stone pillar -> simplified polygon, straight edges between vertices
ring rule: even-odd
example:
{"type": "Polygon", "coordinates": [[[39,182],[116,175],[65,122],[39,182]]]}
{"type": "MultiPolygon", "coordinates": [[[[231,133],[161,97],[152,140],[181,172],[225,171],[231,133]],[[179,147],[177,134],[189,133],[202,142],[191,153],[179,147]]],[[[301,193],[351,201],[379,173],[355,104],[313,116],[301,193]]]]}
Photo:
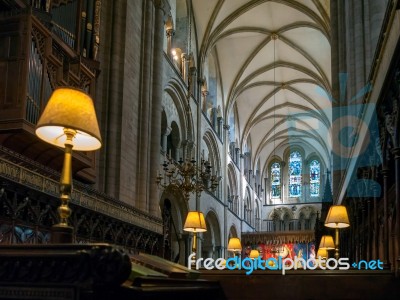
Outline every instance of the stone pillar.
{"type": "Polygon", "coordinates": [[[194,97],[196,94],[197,76],[197,71],[196,67],[193,66],[189,68],[189,78],[188,78],[190,86],[190,92],[194,97]]]}
{"type": "Polygon", "coordinates": [[[223,120],[222,117],[217,117],[217,132],[219,137],[221,138],[222,134],[222,124],[223,120]]]}
{"type": "Polygon", "coordinates": [[[155,7],[153,51],[152,77],[151,118],[151,134],[150,149],[145,149],[145,151],[150,151],[150,161],[149,163],[150,167],[148,180],[148,184],[150,189],[149,194],[149,213],[155,216],[160,216],[159,201],[159,193],[156,181],[159,161],[160,147],[159,139],[161,132],[161,114],[162,110],[163,80],[162,76],[163,72],[163,40],[164,36],[163,32],[164,28],[164,17],[168,15],[170,8],[167,0],[153,0],[154,6],[155,7]]]}
{"type": "Polygon", "coordinates": [[[210,93],[206,90],[202,90],[201,94],[202,96],[202,111],[206,113],[208,112],[206,112],[207,106],[207,97],[209,94],[210,93]]]}
{"type": "Polygon", "coordinates": [[[172,129],[171,127],[167,127],[163,133],[162,136],[162,149],[166,154],[167,150],[167,139],[169,134],[171,133],[172,129]]]}
{"type": "Polygon", "coordinates": [[[184,232],[183,234],[182,232],[182,237],[179,242],[180,244],[181,253],[180,254],[180,260],[179,260],[181,264],[187,266],[188,258],[189,256],[192,252],[192,238],[190,234],[186,232],[184,232]]]}
{"type": "Polygon", "coordinates": [[[171,60],[173,59],[172,52],[172,38],[176,31],[171,28],[170,28],[166,30],[167,44],[167,52],[168,58],[169,56],[171,60]]]}
{"type": "MultiPolygon", "coordinates": [[[[150,142],[150,138],[149,134],[150,130],[151,111],[152,87],[152,65],[153,41],[154,13],[154,8],[153,1],[148,0],[143,2],[145,6],[144,17],[146,21],[143,28],[144,34],[142,57],[146,57],[146,59],[142,59],[141,66],[142,72],[140,86],[140,111],[138,135],[138,162],[137,173],[140,174],[137,178],[137,182],[136,207],[143,211],[149,212],[149,201],[150,197],[149,192],[149,182],[151,179],[149,172],[150,168],[150,159],[149,154],[150,142]]],[[[160,146],[159,140],[157,146],[153,150],[157,150],[160,146]]],[[[159,161],[159,152],[158,150],[156,162],[159,161]]],[[[161,119],[161,112],[157,119],[161,119]]],[[[157,167],[155,171],[159,170],[157,165],[157,167]]],[[[160,33],[163,37],[163,32],[160,33]]]]}
{"type": "Polygon", "coordinates": [[[235,152],[234,159],[235,157],[234,161],[237,165],[240,170],[240,162],[239,160],[240,154],[239,152],[240,148],[235,148],[235,152]]]}
{"type": "Polygon", "coordinates": [[[188,78],[189,60],[188,55],[186,53],[182,53],[181,56],[181,69],[182,77],[185,83],[188,84],[188,78]]]}
{"type": "Polygon", "coordinates": [[[221,246],[215,246],[215,250],[216,254],[215,252],[217,258],[219,258],[223,257],[224,248],[221,246]]]}

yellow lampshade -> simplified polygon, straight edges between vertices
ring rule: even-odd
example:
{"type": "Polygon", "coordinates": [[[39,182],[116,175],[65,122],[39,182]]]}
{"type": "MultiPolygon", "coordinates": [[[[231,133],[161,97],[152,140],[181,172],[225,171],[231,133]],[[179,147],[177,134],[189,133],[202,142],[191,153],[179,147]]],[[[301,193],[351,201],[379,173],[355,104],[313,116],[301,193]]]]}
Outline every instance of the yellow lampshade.
{"type": "Polygon", "coordinates": [[[203,232],[207,231],[206,223],[205,220],[204,215],[202,212],[194,211],[190,211],[187,216],[184,226],[183,230],[191,232],[203,232]]]}
{"type": "Polygon", "coordinates": [[[333,237],[329,235],[325,235],[323,236],[322,236],[319,247],[319,249],[327,249],[325,250],[335,249],[335,245],[333,239],[333,237]]]}
{"type": "Polygon", "coordinates": [[[239,238],[230,238],[229,242],[228,243],[227,249],[228,251],[232,251],[237,252],[235,251],[240,251],[242,250],[242,246],[239,238]]]}
{"type": "Polygon", "coordinates": [[[319,248],[317,252],[317,258],[321,257],[323,258],[327,258],[328,256],[328,252],[326,248],[319,248]]]}
{"type": "Polygon", "coordinates": [[[71,129],[77,131],[73,141],[73,149],[80,151],[89,151],[101,148],[101,137],[93,102],[90,96],[80,90],[68,87],[63,87],[55,89],[48,102],[37,124],[36,131],[36,135],[41,139],[49,143],[63,148],[67,137],[63,129],[71,129]]]}
{"type": "Polygon", "coordinates": [[[254,259],[259,257],[259,255],[260,255],[258,250],[251,250],[251,251],[249,255],[250,258],[254,259]]]}
{"type": "Polygon", "coordinates": [[[329,211],[326,219],[325,224],[326,227],[335,228],[343,228],[348,227],[351,225],[350,224],[347,212],[346,207],[342,205],[332,205],[329,211]]]}

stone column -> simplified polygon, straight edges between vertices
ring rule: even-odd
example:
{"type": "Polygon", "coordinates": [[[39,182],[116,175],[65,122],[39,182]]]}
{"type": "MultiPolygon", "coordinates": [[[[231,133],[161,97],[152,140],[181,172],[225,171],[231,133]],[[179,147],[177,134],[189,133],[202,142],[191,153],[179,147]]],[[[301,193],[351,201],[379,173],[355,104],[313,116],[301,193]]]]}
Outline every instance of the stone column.
{"type": "Polygon", "coordinates": [[[239,159],[240,153],[239,154],[240,148],[235,148],[234,161],[237,165],[239,168],[240,170],[240,163],[239,159]]]}
{"type": "Polygon", "coordinates": [[[221,138],[222,132],[222,124],[223,120],[222,117],[217,117],[217,132],[219,137],[221,138]]]}
{"type": "Polygon", "coordinates": [[[167,52],[168,58],[169,56],[171,60],[173,59],[172,54],[172,38],[176,31],[171,28],[170,28],[166,30],[167,44],[167,52]]]}
{"type": "Polygon", "coordinates": [[[189,68],[189,73],[190,73],[188,81],[189,80],[190,82],[190,92],[194,97],[196,94],[197,76],[197,71],[196,67],[193,66],[189,68]]]}
{"type": "Polygon", "coordinates": [[[224,248],[221,246],[215,246],[216,257],[219,258],[223,257],[224,248]]]}
{"type": "Polygon", "coordinates": [[[170,8],[167,0],[153,0],[154,6],[155,7],[153,51],[152,85],[151,110],[151,131],[150,149],[145,149],[146,151],[150,151],[150,161],[149,163],[150,167],[148,180],[149,180],[148,184],[150,189],[149,194],[149,208],[148,210],[152,215],[159,216],[160,212],[159,205],[159,193],[156,181],[160,150],[160,145],[159,140],[161,132],[161,114],[162,110],[163,80],[162,76],[163,72],[163,59],[164,17],[168,15],[170,8]]]}
{"type": "MultiPolygon", "coordinates": [[[[150,159],[149,155],[150,141],[149,131],[150,132],[151,109],[152,89],[152,61],[153,41],[154,13],[154,6],[152,0],[144,1],[145,10],[143,18],[147,21],[142,29],[144,32],[144,37],[142,55],[143,58],[141,64],[140,98],[140,103],[138,137],[138,163],[137,172],[138,174],[136,184],[137,184],[136,205],[140,210],[148,212],[149,208],[149,201],[150,197],[149,192],[149,182],[151,179],[149,172],[150,168],[150,159]]],[[[155,151],[160,148],[159,141],[154,149],[155,151]]],[[[159,161],[159,152],[158,150],[156,162],[159,161]]],[[[161,112],[157,119],[161,119],[161,112]]],[[[155,171],[159,170],[157,165],[157,167],[155,171]]],[[[163,37],[163,32],[160,33],[163,37]]]]}
{"type": "MultiPolygon", "coordinates": [[[[232,186],[230,199],[228,199],[228,176],[228,169],[227,164],[229,148],[229,130],[230,126],[228,124],[224,124],[225,133],[222,138],[224,143],[221,160],[221,171],[220,175],[223,175],[223,177],[219,184],[219,185],[223,191],[223,195],[219,195],[222,197],[224,205],[223,226],[223,233],[222,237],[225,241],[228,237],[229,232],[228,225],[228,205],[233,209],[233,195],[234,191],[232,186]],[[227,199],[232,201],[231,203],[227,203],[227,199]]],[[[217,258],[221,257],[222,254],[219,249],[219,246],[217,252],[217,258]]]]}
{"type": "Polygon", "coordinates": [[[181,69],[182,77],[185,83],[188,84],[188,76],[189,62],[189,58],[187,54],[186,53],[182,53],[181,56],[181,69]]]}
{"type": "Polygon", "coordinates": [[[206,90],[202,90],[201,92],[202,98],[202,111],[206,113],[207,105],[207,97],[209,94],[210,93],[206,90]]]}
{"type": "Polygon", "coordinates": [[[168,126],[165,130],[162,135],[162,149],[166,154],[167,150],[167,139],[169,134],[171,133],[172,129],[172,128],[168,126]]]}

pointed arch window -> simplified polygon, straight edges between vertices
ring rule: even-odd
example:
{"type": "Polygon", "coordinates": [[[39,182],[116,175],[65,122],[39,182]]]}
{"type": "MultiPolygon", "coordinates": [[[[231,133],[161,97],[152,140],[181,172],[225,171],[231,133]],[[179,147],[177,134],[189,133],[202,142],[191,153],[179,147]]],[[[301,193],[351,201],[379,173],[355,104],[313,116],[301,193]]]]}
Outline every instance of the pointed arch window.
{"type": "Polygon", "coordinates": [[[290,154],[289,163],[289,197],[300,197],[301,195],[302,170],[302,158],[300,153],[296,151],[295,151],[290,154]]]}
{"type": "Polygon", "coordinates": [[[272,164],[271,169],[271,175],[270,173],[271,181],[271,198],[275,199],[281,197],[281,167],[279,163],[276,162],[272,164]]]}
{"type": "Polygon", "coordinates": [[[315,160],[312,160],[310,164],[310,196],[313,197],[318,197],[320,194],[320,165],[319,161],[315,160]]]}

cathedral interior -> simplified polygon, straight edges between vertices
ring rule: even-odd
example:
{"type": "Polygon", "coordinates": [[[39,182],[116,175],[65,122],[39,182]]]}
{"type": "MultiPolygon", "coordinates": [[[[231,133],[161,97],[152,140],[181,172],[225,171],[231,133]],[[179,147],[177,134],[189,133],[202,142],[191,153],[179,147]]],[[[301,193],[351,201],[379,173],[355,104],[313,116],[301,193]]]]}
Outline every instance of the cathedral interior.
{"type": "Polygon", "coordinates": [[[400,291],[400,3],[394,0],[0,0],[0,299],[158,299],[162,297],[201,299],[255,299],[265,295],[266,299],[398,299],[400,291]],[[249,276],[246,271],[256,260],[260,263],[249,276]],[[191,253],[199,264],[195,269],[190,262],[191,253]],[[218,260],[224,265],[223,271],[217,268],[218,260]],[[207,259],[217,263],[210,268],[207,259]]]}

